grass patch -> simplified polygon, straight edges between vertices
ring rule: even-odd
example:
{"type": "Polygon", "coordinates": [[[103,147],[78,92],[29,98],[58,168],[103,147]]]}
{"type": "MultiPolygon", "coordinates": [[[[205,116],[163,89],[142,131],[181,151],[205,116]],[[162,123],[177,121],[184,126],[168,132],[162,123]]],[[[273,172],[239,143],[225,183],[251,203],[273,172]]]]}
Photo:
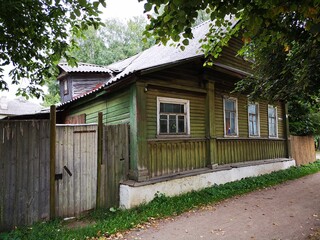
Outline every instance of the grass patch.
{"type": "Polygon", "coordinates": [[[35,224],[30,227],[24,227],[18,228],[10,232],[0,234],[0,239],[26,239],[30,240],[47,239],[84,239],[87,237],[96,237],[102,234],[112,234],[119,231],[127,230],[137,225],[145,222],[152,218],[161,218],[180,214],[194,208],[218,202],[231,197],[247,193],[256,190],[276,185],[286,181],[296,179],[320,171],[320,161],[303,166],[291,168],[256,177],[245,178],[239,181],[218,185],[198,191],[196,191],[174,197],[167,197],[162,194],[158,194],[153,201],[149,203],[130,210],[121,210],[111,211],[108,209],[97,209],[84,218],[86,222],[94,222],[87,226],[74,229],[67,227],[64,222],[59,219],[43,223],[39,223],[35,224]]]}

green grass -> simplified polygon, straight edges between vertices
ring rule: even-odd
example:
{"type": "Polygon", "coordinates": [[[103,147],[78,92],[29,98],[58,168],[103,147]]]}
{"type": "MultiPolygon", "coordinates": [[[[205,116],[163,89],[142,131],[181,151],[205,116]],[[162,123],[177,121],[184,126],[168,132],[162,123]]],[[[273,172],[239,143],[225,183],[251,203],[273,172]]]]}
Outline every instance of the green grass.
{"type": "Polygon", "coordinates": [[[30,227],[24,227],[18,228],[10,232],[0,234],[0,239],[26,239],[30,240],[47,239],[84,239],[87,237],[95,237],[99,232],[103,234],[107,232],[110,234],[120,231],[124,231],[147,221],[151,218],[161,218],[174,215],[178,215],[191,209],[218,202],[231,197],[247,193],[256,190],[276,185],[286,181],[296,179],[320,171],[320,160],[314,163],[299,167],[292,167],[288,169],[256,177],[245,178],[239,181],[218,185],[198,191],[192,192],[174,197],[167,197],[162,194],[158,194],[153,201],[148,204],[140,206],[134,209],[128,210],[117,210],[112,212],[107,209],[101,209],[94,211],[87,216],[82,218],[87,222],[93,222],[84,227],[73,229],[68,228],[63,221],[58,219],[43,223],[37,223],[30,227]]]}

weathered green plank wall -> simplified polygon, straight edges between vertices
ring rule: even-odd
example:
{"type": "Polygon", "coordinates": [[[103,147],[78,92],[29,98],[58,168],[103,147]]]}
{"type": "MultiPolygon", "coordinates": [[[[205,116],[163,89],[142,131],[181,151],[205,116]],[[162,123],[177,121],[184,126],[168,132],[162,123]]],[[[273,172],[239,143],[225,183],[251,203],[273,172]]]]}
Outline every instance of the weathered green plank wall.
{"type": "Polygon", "coordinates": [[[130,119],[130,95],[129,90],[126,90],[120,94],[116,95],[113,95],[109,98],[106,99],[107,103],[106,120],[105,124],[112,124],[112,125],[125,123],[129,123],[130,119]]]}
{"type": "Polygon", "coordinates": [[[98,119],[98,114],[99,112],[103,112],[104,114],[104,123],[105,121],[106,105],[106,101],[103,99],[99,99],[99,100],[88,102],[76,107],[71,109],[68,115],[69,116],[76,116],[82,114],[86,114],[86,123],[97,123],[98,119]]]}
{"type": "Polygon", "coordinates": [[[243,44],[242,40],[239,38],[233,38],[229,41],[228,46],[224,47],[222,53],[218,59],[214,62],[218,63],[232,67],[246,72],[250,72],[251,70],[250,65],[240,56],[236,56],[238,51],[238,50],[242,48],[243,44]]]}
{"type": "Polygon", "coordinates": [[[130,99],[129,90],[122,91],[124,92],[110,94],[110,96],[102,97],[98,99],[93,100],[87,103],[85,102],[78,106],[71,109],[68,116],[74,116],[82,114],[86,114],[86,123],[97,123],[98,119],[98,113],[101,112],[103,113],[103,123],[114,124],[129,123],[130,113],[129,109],[130,105],[130,99]]]}
{"type": "Polygon", "coordinates": [[[150,173],[150,177],[156,177],[173,174],[177,173],[206,167],[206,139],[196,139],[192,138],[194,139],[178,140],[173,139],[169,140],[148,140],[148,153],[149,163],[148,168],[150,173]]]}
{"type": "Polygon", "coordinates": [[[148,152],[148,168],[150,177],[155,177],[173,174],[194,169],[202,168],[206,166],[206,142],[205,138],[206,134],[206,117],[205,108],[206,102],[205,87],[199,74],[199,70],[197,67],[201,66],[200,61],[198,64],[190,63],[172,68],[163,70],[159,72],[151,74],[143,80],[147,82],[146,103],[147,129],[148,152]],[[157,97],[163,97],[183,99],[190,101],[190,138],[161,139],[157,134],[157,97]]]}
{"type": "MultiPolygon", "coordinates": [[[[215,107],[216,112],[215,116],[216,128],[216,137],[224,137],[224,122],[223,103],[223,99],[226,95],[226,97],[233,97],[237,99],[238,103],[238,121],[239,137],[249,137],[248,124],[248,108],[247,110],[248,101],[247,97],[243,95],[235,94],[231,94],[224,90],[218,88],[215,93],[215,103],[216,109],[215,107]]],[[[268,103],[264,101],[258,101],[259,107],[260,129],[260,138],[268,138],[268,103]]],[[[277,108],[278,124],[278,138],[284,138],[284,108],[283,104],[276,104],[277,108]]]]}
{"type": "Polygon", "coordinates": [[[198,138],[205,137],[205,95],[199,95],[183,93],[171,92],[167,92],[159,90],[154,89],[150,89],[147,93],[147,133],[148,139],[153,139],[157,137],[157,97],[163,97],[184,99],[190,101],[190,133],[191,137],[196,137],[198,138]]]}
{"type": "Polygon", "coordinates": [[[151,177],[173,174],[174,173],[205,167],[206,163],[205,118],[205,96],[182,93],[166,92],[158,90],[149,90],[147,96],[147,117],[148,155],[149,163],[148,167],[151,177]],[[157,97],[166,97],[186,99],[190,101],[190,131],[191,139],[167,139],[159,142],[156,138],[157,132],[157,117],[156,107],[157,101],[157,97]]]}
{"type": "MultiPolygon", "coordinates": [[[[214,93],[214,109],[206,109],[206,84],[202,83],[201,64],[203,64],[200,61],[177,66],[144,76],[143,79],[147,90],[143,93],[146,97],[147,149],[148,168],[150,177],[157,177],[204,167],[209,163],[227,164],[239,162],[273,158],[286,157],[286,143],[284,140],[284,112],[283,105],[277,104],[278,124],[278,139],[268,139],[268,102],[259,102],[260,131],[261,135],[260,138],[249,138],[248,127],[248,100],[246,96],[234,93],[230,94],[235,78],[231,76],[231,79],[222,73],[215,74],[211,72],[212,76],[207,79],[215,83],[214,93]],[[190,100],[190,138],[161,139],[157,134],[157,97],[164,97],[184,99],[190,100]],[[239,136],[234,138],[224,138],[224,124],[223,101],[224,96],[236,97],[238,101],[238,124],[239,136]],[[206,124],[206,111],[214,111],[214,119],[215,132],[213,137],[214,141],[210,140],[210,145],[213,150],[213,154],[214,160],[206,159],[209,157],[207,149],[209,145],[206,139],[209,130],[206,124]]],[[[234,40],[237,47],[233,46],[228,54],[235,53],[235,49],[240,46],[238,40],[234,40]]],[[[237,62],[236,60],[234,67],[240,68],[243,63],[241,59],[237,62]]]]}
{"type": "Polygon", "coordinates": [[[255,139],[238,139],[222,138],[217,140],[217,162],[219,165],[224,164],[228,164],[240,162],[251,161],[265,159],[281,158],[286,157],[286,141],[284,140],[255,139]]]}

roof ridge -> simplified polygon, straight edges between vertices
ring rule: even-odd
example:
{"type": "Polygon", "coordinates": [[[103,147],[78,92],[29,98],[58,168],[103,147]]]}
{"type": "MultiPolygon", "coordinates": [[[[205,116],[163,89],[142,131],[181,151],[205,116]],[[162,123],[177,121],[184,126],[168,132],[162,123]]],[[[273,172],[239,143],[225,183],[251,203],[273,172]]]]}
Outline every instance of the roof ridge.
{"type": "MultiPolygon", "coordinates": [[[[79,62],[76,64],[79,66],[88,66],[97,67],[104,68],[108,69],[107,66],[95,64],[91,63],[79,62]]],[[[66,62],[61,62],[57,65],[65,65],[70,67],[70,65],[66,62]]]]}
{"type": "Polygon", "coordinates": [[[212,22],[212,20],[208,19],[210,20],[207,20],[195,26],[191,27],[191,29],[195,29],[200,27],[208,23],[208,22],[212,22]]]}

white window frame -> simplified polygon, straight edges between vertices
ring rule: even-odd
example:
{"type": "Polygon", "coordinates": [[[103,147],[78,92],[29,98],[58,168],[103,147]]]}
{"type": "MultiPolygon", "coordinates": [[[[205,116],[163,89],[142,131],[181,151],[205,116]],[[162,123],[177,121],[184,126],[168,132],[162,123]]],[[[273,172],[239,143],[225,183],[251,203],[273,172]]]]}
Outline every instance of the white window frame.
{"type": "Polygon", "coordinates": [[[277,106],[272,105],[268,105],[267,118],[268,116],[268,134],[269,138],[278,138],[278,119],[277,106]],[[273,108],[275,111],[275,124],[276,134],[275,136],[271,135],[270,134],[269,119],[269,108],[273,108]]]}
{"type": "Polygon", "coordinates": [[[253,137],[252,138],[256,137],[260,137],[260,107],[258,102],[248,102],[248,133],[249,137],[253,137]],[[256,105],[257,113],[257,135],[251,135],[250,130],[250,120],[249,105],[256,105]]]}
{"type": "Polygon", "coordinates": [[[185,99],[172,98],[164,97],[157,97],[157,136],[160,137],[180,137],[189,136],[190,134],[190,101],[185,99]],[[160,103],[178,104],[183,105],[185,106],[186,122],[186,133],[175,134],[171,134],[167,133],[168,134],[160,133],[160,103]]]}
{"type": "Polygon", "coordinates": [[[237,137],[239,136],[238,121],[238,100],[237,98],[224,96],[223,99],[223,114],[224,120],[223,118],[224,126],[224,136],[227,137],[237,137]],[[235,130],[236,134],[232,135],[227,135],[226,128],[226,121],[225,106],[225,102],[226,100],[230,100],[235,101],[236,114],[235,121],[235,128],[236,128],[235,130]]]}

